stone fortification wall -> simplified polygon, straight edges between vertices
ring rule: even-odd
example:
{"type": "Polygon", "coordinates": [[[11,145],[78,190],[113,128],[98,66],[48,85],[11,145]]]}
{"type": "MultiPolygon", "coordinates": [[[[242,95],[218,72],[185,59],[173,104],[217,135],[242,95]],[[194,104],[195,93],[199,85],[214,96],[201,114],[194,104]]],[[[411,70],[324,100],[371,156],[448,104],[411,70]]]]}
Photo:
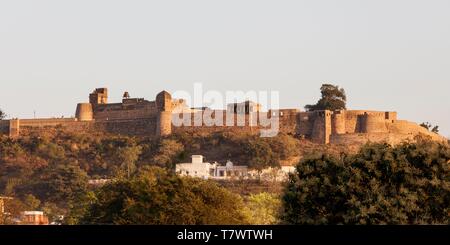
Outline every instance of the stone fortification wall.
{"type": "Polygon", "coordinates": [[[412,141],[418,136],[428,137],[433,140],[441,142],[447,142],[447,139],[438,134],[431,132],[415,123],[403,120],[395,120],[396,116],[388,118],[388,114],[385,114],[387,119],[383,119],[372,114],[375,117],[374,122],[370,122],[365,126],[368,132],[362,133],[354,133],[338,135],[332,135],[330,138],[330,143],[335,144],[363,144],[367,142],[385,142],[391,144],[398,144],[407,141],[412,141]],[[381,125],[381,121],[384,127],[380,128],[376,125],[381,125]]]}
{"type": "Polygon", "coordinates": [[[94,111],[94,119],[97,121],[120,120],[126,120],[143,119],[155,117],[157,112],[156,102],[149,102],[147,101],[142,103],[134,105],[127,105],[122,103],[98,105],[94,111]]]}
{"type": "Polygon", "coordinates": [[[98,132],[103,132],[115,134],[137,136],[155,136],[156,128],[156,117],[152,118],[132,120],[110,121],[96,121],[93,125],[94,130],[98,132]]]}
{"type": "Polygon", "coordinates": [[[342,110],[341,111],[337,111],[332,114],[331,119],[331,132],[333,135],[340,134],[345,134],[346,132],[346,120],[345,115],[346,117],[346,111],[342,110]]]}
{"type": "Polygon", "coordinates": [[[340,111],[321,111],[301,112],[297,113],[297,120],[282,123],[292,124],[296,123],[296,134],[303,135],[317,143],[354,143],[372,141],[383,141],[397,143],[407,139],[412,139],[418,135],[425,135],[430,137],[434,140],[445,141],[446,139],[439,135],[431,132],[416,124],[408,121],[397,120],[397,112],[389,112],[362,110],[342,110],[340,111]]]}
{"type": "Polygon", "coordinates": [[[296,128],[296,134],[303,135],[307,138],[311,139],[314,143],[328,143],[332,130],[332,112],[327,110],[325,111],[320,111],[302,112],[298,113],[298,117],[296,121],[299,125],[296,128]]]}
{"type": "Polygon", "coordinates": [[[49,118],[47,119],[20,119],[20,126],[23,127],[46,127],[65,126],[69,126],[75,123],[78,123],[78,120],[74,118],[49,118]]]}
{"type": "Polygon", "coordinates": [[[0,134],[7,134],[13,137],[35,133],[44,133],[49,130],[63,130],[76,132],[86,131],[111,133],[116,134],[144,136],[162,136],[169,135],[174,132],[182,132],[208,134],[219,131],[230,131],[257,134],[264,130],[277,128],[279,132],[294,135],[299,135],[318,143],[333,143],[340,144],[363,143],[369,141],[384,141],[390,143],[396,143],[413,138],[418,135],[426,135],[435,140],[445,141],[442,136],[432,133],[416,124],[407,121],[397,120],[397,113],[363,110],[320,111],[300,112],[295,109],[285,109],[270,111],[263,114],[247,112],[243,113],[228,113],[224,110],[216,111],[207,110],[191,112],[183,115],[185,122],[181,125],[173,124],[180,115],[172,112],[180,104],[184,111],[185,107],[184,100],[174,100],[169,92],[163,91],[156,96],[155,101],[149,101],[139,98],[129,98],[129,93],[124,93],[122,103],[108,103],[108,90],[104,88],[99,88],[89,95],[89,103],[81,103],[77,105],[76,118],[68,118],[5,120],[0,121],[0,134]]]}
{"type": "Polygon", "coordinates": [[[361,116],[361,125],[360,132],[363,133],[387,133],[388,131],[387,129],[385,116],[385,112],[373,112],[371,113],[366,113],[361,116]]]}
{"type": "Polygon", "coordinates": [[[172,114],[172,121],[184,121],[183,125],[172,125],[172,132],[199,132],[200,134],[211,133],[219,131],[230,130],[237,132],[258,133],[261,128],[262,128],[258,114],[234,114],[228,113],[224,110],[212,111],[214,110],[208,110],[192,113],[186,113],[182,115],[178,114],[172,114]]]}
{"type": "Polygon", "coordinates": [[[299,111],[296,109],[280,109],[282,110],[273,111],[269,111],[268,116],[273,117],[278,117],[279,123],[280,132],[287,134],[296,135],[298,130],[299,122],[299,111]]]}
{"type": "Polygon", "coordinates": [[[205,134],[220,131],[225,131],[229,130],[235,132],[241,132],[253,134],[258,134],[263,130],[267,131],[271,129],[277,128],[280,133],[295,135],[298,134],[300,122],[299,111],[292,109],[284,109],[273,111],[244,114],[234,113],[230,113],[224,110],[207,110],[199,112],[184,114],[184,118],[179,114],[172,114],[173,121],[185,121],[184,125],[180,126],[172,125],[172,132],[197,132],[201,134],[205,134]],[[212,118],[208,121],[202,119],[204,118],[212,118]]]}
{"type": "Polygon", "coordinates": [[[385,112],[376,111],[358,110],[346,110],[345,112],[344,110],[345,126],[345,133],[360,133],[366,130],[367,126],[367,121],[371,122],[373,121],[372,118],[373,115],[375,118],[383,118],[383,121],[385,116],[385,112]],[[367,120],[367,117],[371,117],[371,119],[367,120]]]}
{"type": "MultiPolygon", "coordinates": [[[[100,121],[79,121],[76,119],[25,119],[19,120],[20,124],[20,131],[16,132],[22,136],[34,134],[43,134],[52,130],[61,130],[67,132],[102,132],[106,133],[127,135],[142,136],[155,136],[156,128],[156,117],[144,119],[130,120],[100,121]]],[[[5,124],[4,129],[1,131],[5,134],[9,134],[9,121],[1,121],[1,125],[5,124]],[[8,122],[8,126],[6,126],[6,122],[8,122]]]]}
{"type": "Polygon", "coordinates": [[[400,135],[389,133],[351,133],[353,134],[332,135],[330,138],[330,144],[337,144],[348,145],[357,144],[361,145],[370,142],[385,142],[391,144],[397,144],[403,141],[407,140],[411,140],[413,139],[412,135],[400,135]]]}
{"type": "Polygon", "coordinates": [[[81,122],[74,118],[68,118],[66,119],[23,119],[19,120],[20,124],[20,134],[21,136],[33,134],[37,134],[44,133],[52,129],[58,129],[70,132],[80,132],[92,130],[93,122],[85,121],[81,122]]]}
{"type": "Polygon", "coordinates": [[[310,112],[299,112],[297,121],[299,125],[297,126],[297,130],[298,134],[303,135],[309,138],[313,138],[313,132],[317,132],[318,128],[315,124],[317,122],[316,121],[321,123],[324,127],[322,120],[324,120],[319,118],[324,116],[318,111],[312,111],[310,112]]]}

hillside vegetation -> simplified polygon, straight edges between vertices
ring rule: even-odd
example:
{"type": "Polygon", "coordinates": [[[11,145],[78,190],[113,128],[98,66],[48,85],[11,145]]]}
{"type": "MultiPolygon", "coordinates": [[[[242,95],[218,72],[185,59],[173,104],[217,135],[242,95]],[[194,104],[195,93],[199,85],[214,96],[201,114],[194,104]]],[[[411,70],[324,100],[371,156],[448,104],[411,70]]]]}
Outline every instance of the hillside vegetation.
{"type": "MultiPolygon", "coordinates": [[[[448,145],[432,142],[406,143],[397,147],[381,144],[370,144],[363,147],[353,146],[319,145],[287,135],[282,135],[272,138],[262,138],[253,135],[224,132],[206,135],[175,134],[164,138],[134,137],[98,134],[70,133],[58,130],[51,134],[13,139],[0,136],[0,195],[15,198],[7,201],[7,211],[14,216],[25,210],[44,210],[53,221],[60,215],[65,215],[65,224],[90,224],[94,223],[111,224],[216,224],[220,223],[245,224],[269,224],[286,223],[301,224],[376,223],[449,223],[449,169],[450,151],[448,145]],[[291,177],[288,185],[256,182],[231,182],[219,183],[176,176],[173,170],[176,163],[189,161],[192,154],[203,154],[209,162],[217,161],[223,164],[227,160],[256,169],[260,169],[288,164],[297,165],[298,174],[291,177]],[[105,186],[97,187],[88,184],[89,179],[111,179],[105,186]],[[218,219],[208,215],[225,208],[232,215],[218,219]],[[189,217],[180,217],[178,207],[182,210],[190,210],[189,217]]],[[[4,217],[0,217],[0,223],[10,222],[4,217]]]]}

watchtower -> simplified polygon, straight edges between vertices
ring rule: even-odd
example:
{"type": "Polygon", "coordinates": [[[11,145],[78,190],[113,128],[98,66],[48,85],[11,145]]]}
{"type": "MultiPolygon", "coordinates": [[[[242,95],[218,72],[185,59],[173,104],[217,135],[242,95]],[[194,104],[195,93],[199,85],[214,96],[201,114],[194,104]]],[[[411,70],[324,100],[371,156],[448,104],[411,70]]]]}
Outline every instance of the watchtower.
{"type": "Polygon", "coordinates": [[[171,135],[172,129],[172,96],[166,91],[162,91],[157,95],[156,100],[156,105],[158,112],[157,116],[157,120],[156,135],[161,136],[171,135]]]}
{"type": "Polygon", "coordinates": [[[108,89],[106,88],[96,88],[89,96],[89,102],[91,103],[94,108],[98,105],[101,104],[107,104],[108,102],[108,89]]]}

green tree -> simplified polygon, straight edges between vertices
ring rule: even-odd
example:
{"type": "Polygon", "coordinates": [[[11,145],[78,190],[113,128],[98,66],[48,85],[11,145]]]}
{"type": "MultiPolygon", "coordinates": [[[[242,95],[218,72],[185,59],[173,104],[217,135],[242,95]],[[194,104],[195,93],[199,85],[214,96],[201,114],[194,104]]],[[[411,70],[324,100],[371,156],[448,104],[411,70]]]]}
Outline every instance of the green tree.
{"type": "Polygon", "coordinates": [[[63,147],[55,143],[49,143],[51,142],[47,143],[43,143],[39,144],[37,153],[44,158],[50,160],[57,160],[64,159],[65,157],[65,151],[63,147]]]}
{"type": "Polygon", "coordinates": [[[54,163],[48,167],[36,172],[30,179],[29,183],[22,185],[18,190],[19,193],[32,193],[38,197],[42,201],[49,202],[53,202],[58,204],[67,205],[80,193],[87,192],[88,184],[88,176],[85,171],[81,170],[79,166],[71,164],[66,165],[54,163]]]}
{"type": "Polygon", "coordinates": [[[164,224],[168,225],[175,224],[181,225],[194,224],[241,224],[246,222],[243,210],[243,202],[240,197],[219,186],[214,182],[197,179],[180,177],[161,168],[153,167],[141,170],[139,174],[134,176],[130,179],[120,179],[106,185],[98,191],[95,201],[88,209],[84,217],[80,220],[80,224],[164,224]]]}
{"type": "Polygon", "coordinates": [[[131,174],[135,172],[136,168],[136,163],[140,156],[142,152],[142,147],[140,146],[129,146],[131,147],[127,147],[119,148],[118,152],[118,156],[121,161],[122,161],[122,166],[121,164],[122,169],[125,169],[128,178],[130,178],[131,174]]]}
{"type": "Polygon", "coordinates": [[[426,141],[420,141],[414,144],[406,143],[395,147],[385,144],[369,144],[365,146],[355,155],[346,155],[338,157],[326,154],[320,154],[316,156],[306,158],[298,164],[296,174],[290,176],[290,180],[283,198],[284,213],[283,220],[288,223],[295,224],[450,224],[449,205],[450,201],[449,176],[450,150],[449,145],[426,141]]]}
{"type": "Polygon", "coordinates": [[[420,126],[434,133],[439,133],[439,126],[437,125],[434,126],[432,125],[428,122],[424,122],[420,124],[420,126]]]}
{"type": "Polygon", "coordinates": [[[279,135],[275,137],[269,138],[269,143],[271,148],[274,153],[278,155],[280,159],[285,160],[290,158],[299,154],[299,148],[300,148],[297,140],[291,136],[284,134],[279,134],[279,135]]]}
{"type": "Polygon", "coordinates": [[[159,146],[158,150],[156,154],[153,158],[153,161],[157,166],[170,168],[174,168],[175,161],[180,160],[179,157],[184,151],[184,145],[175,140],[167,139],[163,139],[165,140],[162,140],[159,146]]]}
{"type": "Polygon", "coordinates": [[[26,203],[25,205],[24,202],[18,198],[11,198],[13,199],[5,200],[4,202],[5,206],[5,213],[8,213],[7,217],[5,214],[4,218],[8,221],[5,222],[8,224],[12,222],[12,220],[11,219],[15,217],[19,217],[21,212],[26,211],[27,209],[26,203]]]}
{"type": "Polygon", "coordinates": [[[433,126],[428,122],[424,122],[420,124],[420,126],[428,130],[433,126]]]}
{"type": "Polygon", "coordinates": [[[281,209],[281,201],[280,197],[271,193],[263,192],[258,194],[251,194],[247,199],[245,203],[249,223],[255,225],[271,225],[279,223],[279,217],[281,209]]]}
{"type": "Polygon", "coordinates": [[[26,205],[27,209],[32,211],[36,210],[40,207],[41,201],[31,194],[27,194],[24,199],[24,204],[26,205]]]}
{"type": "Polygon", "coordinates": [[[251,138],[245,141],[243,147],[244,154],[249,157],[248,164],[249,162],[249,167],[258,170],[260,173],[264,169],[268,167],[280,167],[279,156],[273,152],[271,146],[266,139],[261,138],[251,138]]]}
{"type": "MultiPolygon", "coordinates": [[[[79,224],[81,220],[88,211],[91,206],[92,205],[97,201],[95,193],[92,191],[89,191],[85,192],[80,192],[70,203],[68,209],[69,209],[67,214],[63,221],[64,224],[69,225],[74,225],[79,224]]],[[[60,209],[58,214],[62,214],[61,213],[60,209]]]]}
{"type": "Polygon", "coordinates": [[[439,126],[435,125],[437,126],[434,126],[431,130],[431,132],[435,133],[439,133],[439,126]]]}
{"type": "Polygon", "coordinates": [[[0,109],[0,120],[4,120],[2,119],[6,118],[7,115],[0,109]]]}
{"type": "Polygon", "coordinates": [[[42,205],[41,209],[48,217],[50,222],[61,222],[60,217],[60,216],[65,214],[66,211],[63,209],[59,207],[54,203],[50,202],[47,202],[42,205]]]}
{"type": "Polygon", "coordinates": [[[324,110],[342,110],[346,109],[346,94],[344,89],[343,88],[339,88],[339,86],[328,84],[323,84],[321,87],[321,98],[316,104],[310,105],[306,105],[305,108],[307,111],[324,110]]]}

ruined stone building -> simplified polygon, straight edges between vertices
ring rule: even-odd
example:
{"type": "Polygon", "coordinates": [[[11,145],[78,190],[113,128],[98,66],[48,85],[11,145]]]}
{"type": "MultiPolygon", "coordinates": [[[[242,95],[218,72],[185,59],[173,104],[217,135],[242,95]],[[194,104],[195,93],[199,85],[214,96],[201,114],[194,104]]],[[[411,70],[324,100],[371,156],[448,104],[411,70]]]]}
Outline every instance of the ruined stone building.
{"type": "Polygon", "coordinates": [[[227,111],[230,113],[241,113],[248,114],[256,112],[260,112],[262,107],[261,106],[261,105],[252,101],[244,101],[246,102],[238,103],[234,103],[227,105],[227,111]]]}
{"type": "Polygon", "coordinates": [[[415,123],[398,119],[396,112],[373,111],[369,110],[311,111],[305,112],[294,109],[269,110],[268,112],[262,112],[261,105],[250,101],[229,104],[225,110],[213,111],[206,108],[193,109],[188,107],[183,99],[173,99],[171,95],[165,91],[160,92],[152,102],[143,98],[130,98],[129,92],[125,92],[122,101],[118,103],[108,103],[108,90],[104,88],[97,88],[89,96],[89,103],[81,103],[77,105],[74,118],[15,119],[0,121],[0,134],[7,134],[12,137],[16,137],[56,129],[71,131],[90,131],[129,135],[162,137],[177,132],[196,132],[206,134],[218,131],[228,130],[256,133],[268,126],[263,126],[261,116],[277,119],[280,132],[306,138],[314,142],[326,144],[331,143],[335,144],[362,143],[369,141],[378,142],[383,141],[394,144],[406,140],[410,140],[419,135],[424,135],[439,141],[446,141],[446,138],[431,132],[415,123]],[[179,117],[179,113],[184,113],[193,123],[180,126],[173,124],[175,117],[179,117]],[[200,120],[206,115],[214,118],[214,125],[200,120]]]}

